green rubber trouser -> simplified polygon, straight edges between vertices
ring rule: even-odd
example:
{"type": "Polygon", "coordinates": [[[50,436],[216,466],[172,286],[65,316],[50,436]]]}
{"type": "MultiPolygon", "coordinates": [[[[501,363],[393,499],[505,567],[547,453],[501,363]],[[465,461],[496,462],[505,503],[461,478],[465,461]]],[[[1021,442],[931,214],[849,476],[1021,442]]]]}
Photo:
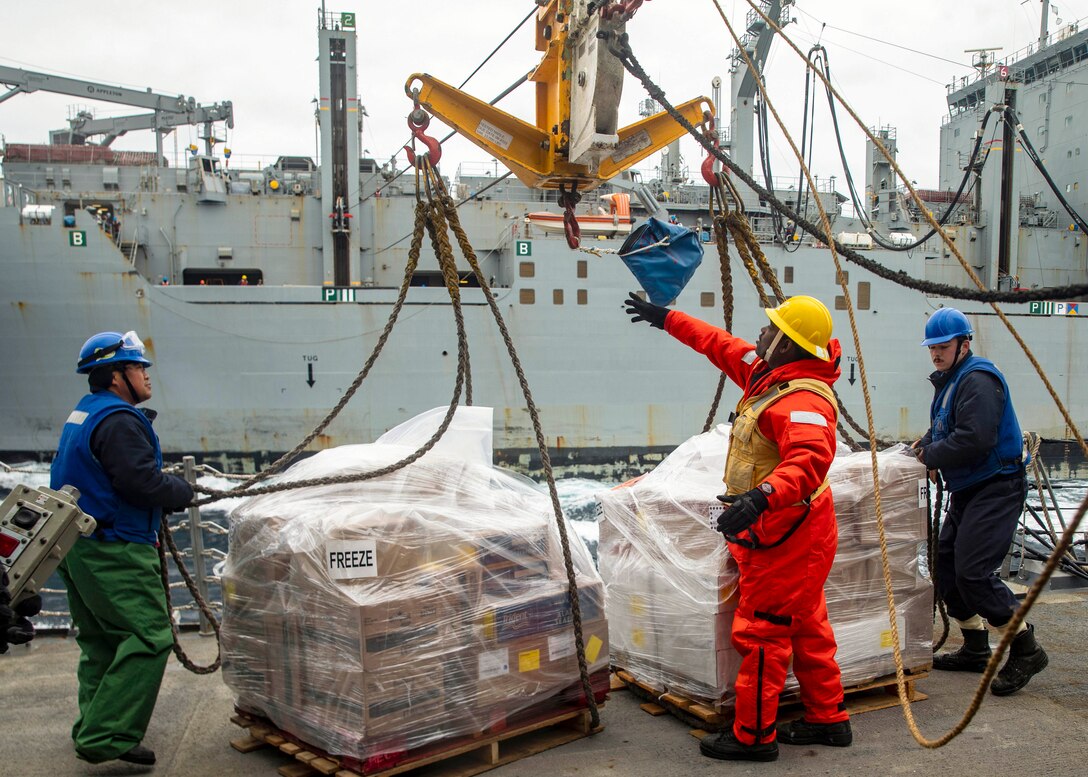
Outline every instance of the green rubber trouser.
{"type": "Polygon", "coordinates": [[[71,730],[77,754],[92,764],[114,759],[141,743],[149,724],[173,642],[160,573],[160,562],[155,545],[80,539],[67,555],[58,570],[67,587],[69,606],[81,653],[77,672],[79,716],[71,730]]]}

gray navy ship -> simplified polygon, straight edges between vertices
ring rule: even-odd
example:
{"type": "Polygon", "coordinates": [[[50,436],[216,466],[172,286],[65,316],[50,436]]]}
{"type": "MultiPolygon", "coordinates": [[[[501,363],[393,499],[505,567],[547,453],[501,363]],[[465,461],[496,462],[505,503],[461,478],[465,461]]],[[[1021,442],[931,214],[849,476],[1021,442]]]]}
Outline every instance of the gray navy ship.
{"type": "MultiPolygon", "coordinates": [[[[319,15],[320,167],[310,157],[286,156],[259,170],[230,165],[216,128],[233,123],[233,107],[0,66],[1,100],[40,89],[135,106],[144,112],[111,120],[78,114],[46,144],[6,143],[0,204],[0,419],[0,460],[49,459],[63,420],[86,387],[74,373],[75,356],[87,335],[102,330],[136,330],[149,347],[159,429],[168,457],[190,454],[227,468],[253,468],[302,439],[341,398],[374,347],[404,278],[416,200],[413,178],[360,153],[354,14],[319,15]],[[173,127],[200,127],[203,143],[179,166],[168,166],[161,140],[173,127]],[[156,133],[157,152],[114,152],[113,138],[140,129],[156,133]]],[[[511,329],[557,466],[648,462],[702,429],[718,378],[705,360],[648,328],[631,326],[620,304],[636,283],[617,255],[572,251],[557,226],[556,195],[463,164],[450,179],[460,216],[511,329]]],[[[947,116],[940,130],[940,184],[919,194],[989,289],[1059,287],[1088,281],[1086,237],[1059,201],[1085,213],[1088,176],[1086,105],[1072,84],[1088,81],[1088,33],[1071,24],[1002,61],[980,60],[975,76],[949,86],[947,116]],[[1012,104],[1055,184],[1036,168],[1011,161],[1022,144],[990,108],[1012,104]]],[[[920,341],[927,316],[945,304],[965,310],[975,330],[975,350],[994,359],[1008,376],[1022,425],[1048,439],[1069,439],[1071,432],[1026,358],[989,305],[922,293],[846,263],[872,395],[876,434],[885,439],[914,440],[928,428],[930,363],[920,341]]],[[[457,366],[457,341],[451,305],[435,258],[425,249],[397,326],[367,382],[314,446],[367,442],[419,412],[451,401],[457,366]]],[[[929,227],[870,141],[863,184],[842,195],[826,185],[797,203],[815,221],[817,196],[828,208],[838,240],[904,276],[968,287],[961,265],[929,227]]],[[[578,209],[586,244],[617,251],[633,226],[650,214],[669,215],[709,239],[709,187],[689,183],[673,143],[654,177],[630,172],[584,197],[578,209]]],[[[786,294],[811,294],[830,304],[844,352],[840,399],[854,418],[865,419],[858,358],[830,252],[821,242],[794,230],[742,184],[746,213],[786,294]]],[[[483,294],[462,262],[475,403],[494,407],[497,460],[532,470],[537,446],[521,392],[483,294]]],[[[1004,305],[1079,425],[1088,425],[1088,326],[1076,299],[1004,305]]],[[[770,175],[757,153],[765,130],[755,81],[735,51],[721,120],[723,146],[740,166],[770,175]]],[[[722,321],[720,272],[713,242],[706,242],[706,258],[674,305],[705,320],[722,321]]],[[[767,320],[734,252],[735,333],[753,338],[767,320]]],[[[765,62],[775,34],[751,12],[742,44],[758,64],[765,62]]],[[[790,3],[763,0],[771,18],[788,19],[790,3]]],[[[885,125],[875,132],[894,156],[897,131],[885,125]]],[[[783,200],[798,196],[784,180],[769,179],[783,200]]],[[[740,391],[728,387],[719,414],[723,420],[740,391]]]]}

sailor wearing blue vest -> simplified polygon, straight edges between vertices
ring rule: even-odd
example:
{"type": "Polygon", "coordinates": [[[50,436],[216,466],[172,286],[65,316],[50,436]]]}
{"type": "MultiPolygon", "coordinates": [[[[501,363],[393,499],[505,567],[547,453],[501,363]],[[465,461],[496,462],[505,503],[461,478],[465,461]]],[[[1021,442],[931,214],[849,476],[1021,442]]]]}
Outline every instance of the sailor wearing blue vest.
{"type": "Polygon", "coordinates": [[[98,521],[93,537],[80,539],[57,569],[67,587],[70,610],[82,655],[77,669],[79,715],[71,731],[78,758],[94,763],[115,759],[143,765],[155,764],[155,753],[142,745],[173,641],[156,546],[162,512],[182,508],[192,501],[193,491],[184,479],[163,473],[161,446],[152,426],[155,411],[135,409],[152,395],[145,348],[135,333],[104,332],[89,338],[80,351],[76,372],[87,375],[91,391],[81,399],[66,421],[51,472],[51,488],[58,489],[67,483],[80,490],[79,507],[98,521]]]}
{"type": "MultiPolygon", "coordinates": [[[[913,447],[921,462],[931,470],[939,470],[950,493],[950,505],[940,530],[936,568],[938,592],[963,632],[964,644],[956,651],[934,656],[933,667],[939,670],[983,672],[992,654],[984,620],[997,629],[1004,628],[1019,605],[1012,592],[995,574],[1012,542],[1026,496],[1025,457],[1022,436],[1005,378],[993,363],[969,351],[973,331],[964,313],[952,308],[940,308],[928,320],[922,345],[927,346],[936,371],[928,377],[935,387],[930,430],[913,447]]],[[[1003,696],[1018,691],[1047,666],[1048,656],[1035,639],[1033,626],[1022,623],[1010,647],[1009,658],[990,685],[992,693],[1003,696]]]]}

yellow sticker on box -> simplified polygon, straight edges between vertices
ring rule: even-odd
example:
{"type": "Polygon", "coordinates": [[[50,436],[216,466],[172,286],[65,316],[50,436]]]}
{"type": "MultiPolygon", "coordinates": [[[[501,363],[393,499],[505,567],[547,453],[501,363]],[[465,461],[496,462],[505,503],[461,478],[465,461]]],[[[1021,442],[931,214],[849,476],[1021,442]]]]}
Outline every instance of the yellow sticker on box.
{"type": "Polygon", "coordinates": [[[630,611],[632,615],[638,616],[642,616],[646,614],[646,608],[644,600],[641,596],[633,595],[630,599],[630,611]]]}
{"type": "Polygon", "coordinates": [[[540,669],[540,649],[532,649],[534,650],[523,651],[518,654],[518,662],[519,672],[528,672],[540,669]]]}
{"type": "Polygon", "coordinates": [[[644,632],[640,629],[633,629],[631,632],[631,641],[634,646],[640,648],[644,647],[645,643],[645,639],[644,632]]]}
{"type": "Polygon", "coordinates": [[[481,625],[485,639],[494,639],[496,634],[495,614],[493,610],[487,610],[483,615],[481,619],[481,625]]]}
{"type": "Polygon", "coordinates": [[[601,649],[603,645],[603,641],[594,634],[589,640],[585,647],[585,654],[588,662],[592,663],[596,661],[601,649]]]}
{"type": "Polygon", "coordinates": [[[891,629],[886,629],[881,632],[880,637],[880,644],[882,648],[892,648],[894,645],[894,638],[891,629]]]}

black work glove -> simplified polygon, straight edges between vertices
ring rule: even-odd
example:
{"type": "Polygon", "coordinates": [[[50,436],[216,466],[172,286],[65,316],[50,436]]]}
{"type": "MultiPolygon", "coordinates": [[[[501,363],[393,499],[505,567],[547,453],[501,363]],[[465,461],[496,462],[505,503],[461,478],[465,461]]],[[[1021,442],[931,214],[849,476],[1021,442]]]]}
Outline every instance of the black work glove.
{"type": "Polygon", "coordinates": [[[717,530],[722,533],[728,538],[736,537],[754,524],[762,513],[768,508],[769,504],[766,494],[758,487],[739,495],[718,495],[718,499],[728,506],[717,519],[717,530]]]}
{"type": "Polygon", "coordinates": [[[0,654],[7,652],[9,644],[23,644],[30,641],[34,635],[34,628],[28,618],[40,613],[42,603],[39,595],[34,595],[23,600],[13,609],[10,605],[11,597],[7,587],[8,581],[6,573],[0,571],[0,654]]]}
{"type": "Polygon", "coordinates": [[[631,316],[632,323],[643,321],[658,329],[664,329],[665,320],[670,309],[643,300],[633,293],[630,293],[625,303],[626,312],[631,316]]]}

